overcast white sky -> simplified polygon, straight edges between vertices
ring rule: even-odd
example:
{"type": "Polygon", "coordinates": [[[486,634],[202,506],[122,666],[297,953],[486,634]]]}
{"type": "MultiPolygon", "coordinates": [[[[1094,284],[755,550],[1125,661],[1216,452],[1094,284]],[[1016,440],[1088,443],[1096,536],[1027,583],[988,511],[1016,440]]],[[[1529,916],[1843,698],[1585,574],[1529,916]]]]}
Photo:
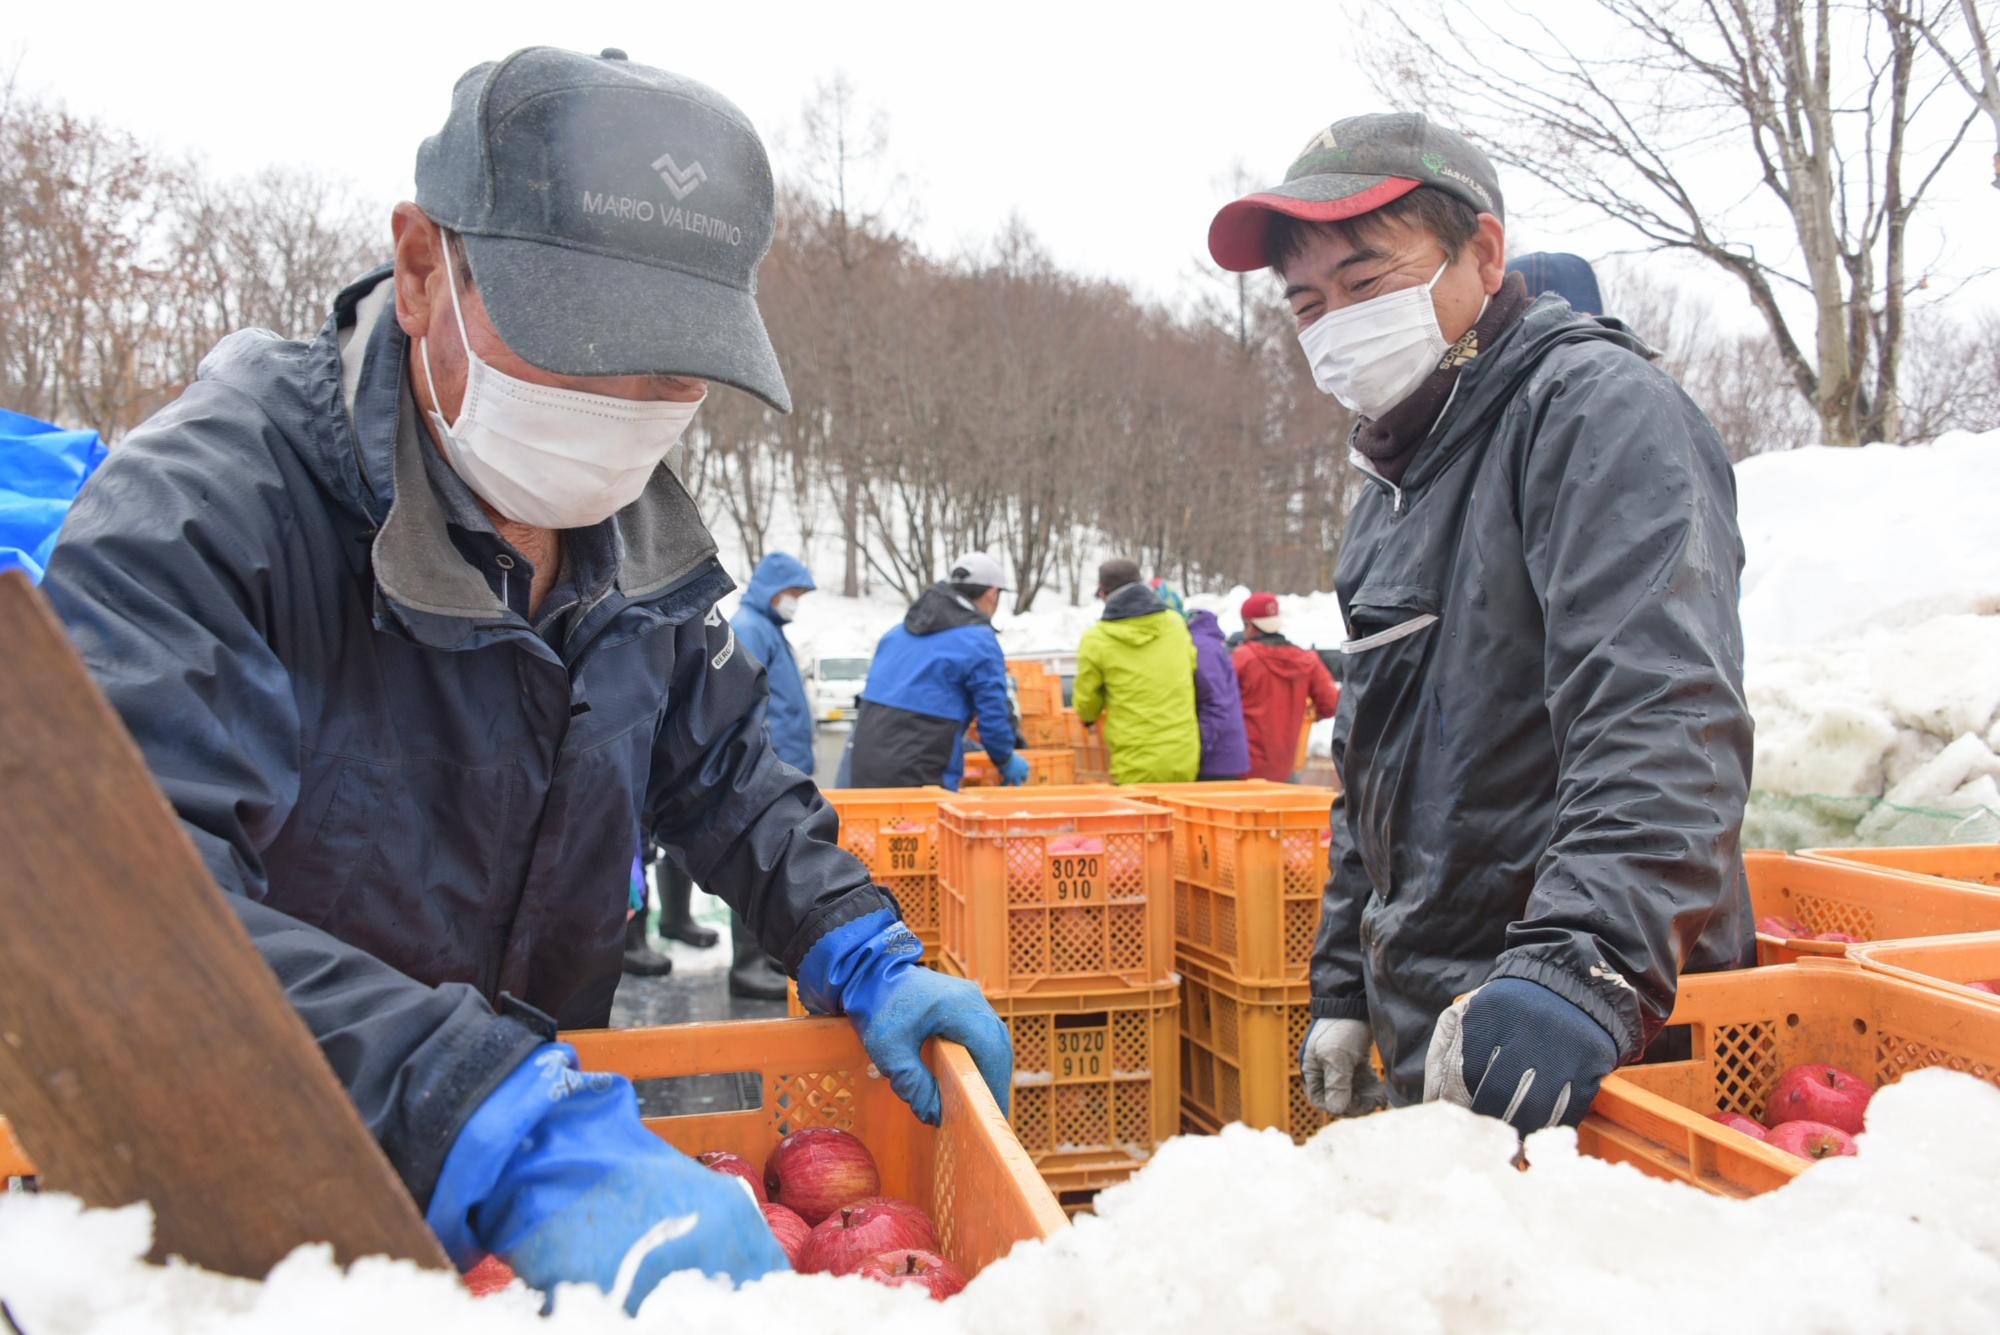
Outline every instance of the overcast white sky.
{"type": "MultiPolygon", "coordinates": [[[[153,3],[15,4],[0,31],[0,73],[11,64],[21,86],[132,129],[169,151],[195,150],[226,174],[279,163],[305,165],[349,180],[360,193],[389,202],[409,196],[416,144],[443,122],[453,81],[466,67],[528,44],[625,48],[634,59],[701,78],[741,105],[764,133],[782,174],[800,109],[817,83],[840,70],[887,118],[890,165],[906,185],[921,239],[941,253],[976,247],[1017,211],[1065,267],[1122,280],[1157,298],[1184,297],[1210,270],[1203,240],[1231,163],[1240,159],[1261,184],[1276,180],[1299,145],[1333,118],[1381,108],[1349,51],[1353,25],[1374,7],[1348,0],[1200,4],[1014,3],[999,6],[722,0],[716,3],[395,3],[153,3]]],[[[1982,133],[1935,195],[1933,252],[1956,274],[1985,263],[2000,228],[2000,193],[1988,188],[1990,137],[1982,133]]],[[[1557,213],[1536,183],[1503,177],[1513,249],[1572,249],[1594,258],[1631,243],[1623,234],[1557,213]]],[[[2000,282],[1988,279],[1960,302],[2000,303],[2000,282]]],[[[1698,273],[1732,317],[1737,290],[1698,273]]],[[[1577,6],[1533,0],[1525,6],[1565,19],[1577,6]]]]}

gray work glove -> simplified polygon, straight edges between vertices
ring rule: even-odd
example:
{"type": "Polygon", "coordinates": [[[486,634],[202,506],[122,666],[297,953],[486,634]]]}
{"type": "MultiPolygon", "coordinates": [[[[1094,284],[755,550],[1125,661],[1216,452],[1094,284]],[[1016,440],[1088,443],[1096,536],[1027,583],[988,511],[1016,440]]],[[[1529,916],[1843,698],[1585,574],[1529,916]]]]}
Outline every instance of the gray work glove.
{"type": "Polygon", "coordinates": [[[1558,1125],[1576,1126],[1587,1112],[1602,1080],[1616,1066],[1618,1051],[1614,1041],[1588,1013],[1546,987],[1510,976],[1492,981],[1459,999],[1439,1017],[1425,1061],[1425,1101],[1443,1100],[1510,1123],[1523,1134],[1558,1125]]]}
{"type": "Polygon", "coordinates": [[[1369,1025],[1362,1020],[1324,1018],[1314,1019],[1303,1042],[1299,1056],[1306,1094],[1311,1103],[1338,1118],[1380,1111],[1387,1103],[1386,1087],[1369,1062],[1372,1035],[1369,1025]]]}

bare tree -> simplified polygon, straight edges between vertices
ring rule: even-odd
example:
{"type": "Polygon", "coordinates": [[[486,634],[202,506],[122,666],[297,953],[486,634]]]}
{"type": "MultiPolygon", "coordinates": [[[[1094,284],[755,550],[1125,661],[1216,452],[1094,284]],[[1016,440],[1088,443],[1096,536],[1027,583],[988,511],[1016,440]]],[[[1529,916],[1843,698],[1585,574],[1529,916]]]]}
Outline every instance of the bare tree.
{"type": "Polygon", "coordinates": [[[1930,275],[1908,275],[1908,228],[1926,193],[1957,152],[1975,118],[1932,107],[1954,74],[1923,40],[1946,0],[1591,0],[1586,21],[1554,23],[1457,0],[1440,0],[1428,14],[1395,9],[1376,65],[1386,94],[1437,113],[1475,138],[1500,162],[1531,174],[1574,202],[1635,231],[1651,249],[1696,255],[1735,277],[1764,320],[1793,386],[1814,408],[1827,441],[1894,439],[1900,434],[1897,382],[1906,293],[1930,275]],[[1737,175],[1725,169],[1740,161],[1759,199],[1781,217],[1798,251],[1757,247],[1737,175]],[[1813,326],[1802,336],[1785,310],[1788,291],[1810,298],[1813,326]]]}
{"type": "Polygon", "coordinates": [[[1903,15],[1903,21],[1911,25],[1991,123],[1996,140],[1992,186],[2000,190],[2000,72],[1996,72],[1995,45],[1985,18],[1972,0],[1958,0],[1955,10],[1949,7],[1935,14],[1911,13],[1903,15]],[[1965,25],[1963,33],[1954,32],[1954,17],[1965,25]]]}

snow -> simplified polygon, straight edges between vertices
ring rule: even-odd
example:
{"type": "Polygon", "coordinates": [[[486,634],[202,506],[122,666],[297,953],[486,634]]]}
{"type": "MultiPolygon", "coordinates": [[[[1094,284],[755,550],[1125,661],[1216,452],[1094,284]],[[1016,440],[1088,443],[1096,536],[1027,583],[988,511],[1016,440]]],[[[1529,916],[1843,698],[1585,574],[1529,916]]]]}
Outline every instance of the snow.
{"type": "Polygon", "coordinates": [[[1514,1168],[1515,1138],[1505,1125],[1447,1105],[1427,1105],[1331,1126],[1302,1148],[1276,1132],[1232,1129],[1167,1142],[1132,1180],[1099,1196],[1097,1213],[1046,1243],[1020,1245],[946,1305],[857,1280],[783,1274],[734,1293],[693,1273],[670,1278],[629,1324],[594,1290],[564,1289],[546,1321],[525,1291],[474,1300],[451,1279],[404,1264],[365,1260],[343,1276],[323,1248],[301,1248],[259,1284],[139,1261],[150,1236],[147,1210],[85,1211],[67,1196],[0,1197],[0,1291],[20,1329],[39,1335],[209,1335],[224,1332],[542,1332],[703,1330],[711,1335],[798,1329],[966,1335],[1141,1330],[1151,1335],[1209,1335],[1234,1330],[1422,1332],[1613,1329],[1638,1332],[1990,1331],[2000,1292],[2000,1089],[1956,1073],[1925,1070],[1884,1090],[1872,1105],[1858,1157],[1817,1163],[1792,1185],[1749,1201],[1726,1200],[1577,1155],[1573,1132],[1541,1132],[1526,1143],[1527,1172],[1514,1168]]]}
{"type": "Polygon", "coordinates": [[[1757,728],[1753,794],[1745,844],[1788,847],[1817,843],[1917,843],[2000,839],[2000,540],[2000,433],[1948,435],[1930,446],[1809,449],[1757,456],[1738,466],[1739,506],[1747,552],[1742,609],[1746,647],[1746,690],[1757,728]]]}

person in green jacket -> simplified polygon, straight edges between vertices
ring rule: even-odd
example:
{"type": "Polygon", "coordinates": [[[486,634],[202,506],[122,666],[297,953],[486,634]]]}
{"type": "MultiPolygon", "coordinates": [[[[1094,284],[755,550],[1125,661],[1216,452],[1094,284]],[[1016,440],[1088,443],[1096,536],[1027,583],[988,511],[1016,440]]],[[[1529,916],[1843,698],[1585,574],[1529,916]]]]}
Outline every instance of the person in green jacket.
{"type": "Polygon", "coordinates": [[[1186,623],[1141,580],[1139,567],[1128,559],[1113,559],[1099,566],[1098,595],[1105,603],[1102,619],[1086,631],[1079,647],[1072,702],[1080,720],[1088,726],[1102,715],[1114,782],[1121,784],[1195,781],[1200,764],[1200,737],[1194,685],[1196,650],[1186,623]]]}

